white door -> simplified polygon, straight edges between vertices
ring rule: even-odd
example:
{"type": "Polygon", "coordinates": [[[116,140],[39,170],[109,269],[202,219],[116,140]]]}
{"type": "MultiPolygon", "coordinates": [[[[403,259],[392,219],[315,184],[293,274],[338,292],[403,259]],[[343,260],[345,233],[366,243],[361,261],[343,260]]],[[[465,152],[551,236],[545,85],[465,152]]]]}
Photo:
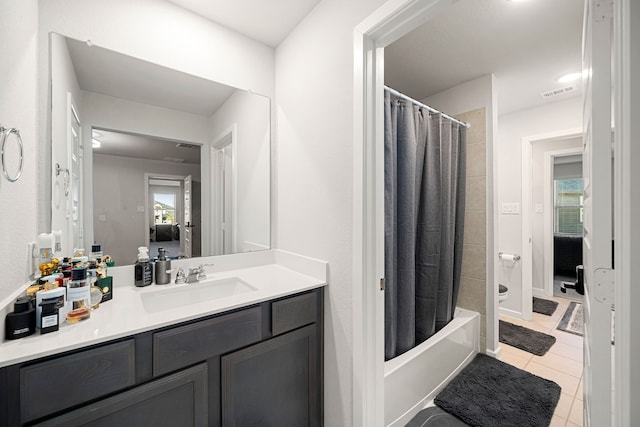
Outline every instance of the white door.
{"type": "Polygon", "coordinates": [[[583,100],[584,152],[583,163],[584,185],[584,263],[585,285],[584,314],[585,327],[584,340],[584,426],[606,427],[612,425],[612,377],[611,312],[613,301],[612,246],[612,213],[611,110],[611,31],[612,19],[611,2],[587,0],[583,34],[583,67],[586,71],[583,86],[583,100]]]}
{"type": "Polygon", "coordinates": [[[184,178],[184,202],[183,211],[184,209],[183,233],[181,233],[181,238],[182,252],[186,258],[192,258],[192,237],[193,229],[191,213],[192,179],[191,175],[184,178]]]}

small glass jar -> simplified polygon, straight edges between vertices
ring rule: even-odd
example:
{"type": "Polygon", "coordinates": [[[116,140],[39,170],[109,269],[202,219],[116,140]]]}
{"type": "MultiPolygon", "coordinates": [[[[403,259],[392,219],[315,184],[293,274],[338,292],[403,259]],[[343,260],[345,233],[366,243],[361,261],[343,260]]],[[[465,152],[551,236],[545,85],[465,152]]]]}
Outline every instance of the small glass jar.
{"type": "Polygon", "coordinates": [[[75,323],[82,320],[88,319],[90,316],[91,298],[90,291],[90,282],[87,276],[87,272],[85,268],[72,268],[71,280],[67,283],[67,300],[71,305],[71,310],[67,313],[66,318],[69,323],[75,323]]]}

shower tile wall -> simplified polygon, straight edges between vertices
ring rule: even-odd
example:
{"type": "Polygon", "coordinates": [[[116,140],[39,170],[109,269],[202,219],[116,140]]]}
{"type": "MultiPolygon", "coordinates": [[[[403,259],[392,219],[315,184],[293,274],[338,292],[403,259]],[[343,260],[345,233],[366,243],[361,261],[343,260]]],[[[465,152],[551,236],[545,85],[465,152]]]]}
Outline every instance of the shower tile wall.
{"type": "Polygon", "coordinates": [[[481,313],[480,349],[486,349],[486,274],[487,270],[486,255],[487,240],[486,235],[486,220],[487,216],[486,199],[486,108],[482,108],[459,114],[455,117],[471,124],[471,128],[467,132],[466,196],[464,242],[461,283],[458,300],[458,306],[481,313]]]}

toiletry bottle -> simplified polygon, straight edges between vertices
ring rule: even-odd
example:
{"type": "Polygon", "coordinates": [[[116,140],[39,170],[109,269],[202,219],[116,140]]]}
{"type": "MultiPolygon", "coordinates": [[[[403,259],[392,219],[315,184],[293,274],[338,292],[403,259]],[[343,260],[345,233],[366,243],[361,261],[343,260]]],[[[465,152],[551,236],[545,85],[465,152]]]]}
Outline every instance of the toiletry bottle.
{"type": "Polygon", "coordinates": [[[72,304],[71,309],[66,316],[68,322],[73,323],[86,319],[90,317],[90,302],[91,298],[90,293],[90,284],[87,278],[87,273],[85,268],[74,268],[72,271],[72,276],[67,286],[67,301],[72,304]]]}
{"type": "Polygon", "coordinates": [[[135,273],[135,286],[141,287],[150,285],[153,281],[153,269],[151,264],[149,260],[149,255],[147,247],[139,247],[138,250],[139,251],[137,261],[134,268],[135,273]]]}
{"type": "Polygon", "coordinates": [[[95,258],[98,262],[102,261],[103,254],[101,249],[101,245],[99,244],[95,244],[91,246],[91,251],[89,256],[90,260],[95,258]]]}
{"type": "Polygon", "coordinates": [[[59,298],[48,298],[43,300],[39,305],[41,308],[41,319],[40,330],[41,334],[45,334],[50,332],[54,332],[59,330],[59,309],[63,305],[59,298]]]}
{"type": "Polygon", "coordinates": [[[158,258],[155,264],[155,281],[157,285],[167,284],[171,282],[171,261],[166,259],[166,252],[164,248],[158,248],[158,258]]]}
{"type": "Polygon", "coordinates": [[[36,322],[36,327],[40,328],[42,323],[41,319],[42,315],[42,307],[41,303],[46,299],[56,299],[58,302],[58,309],[59,323],[62,323],[66,318],[66,314],[70,306],[65,304],[65,298],[68,290],[64,287],[58,287],[58,288],[47,290],[41,290],[35,294],[36,322]]]}
{"type": "Polygon", "coordinates": [[[5,321],[5,336],[7,340],[19,339],[31,335],[35,332],[36,321],[35,312],[31,302],[32,298],[25,296],[17,299],[14,304],[14,311],[7,314],[5,321]]]}

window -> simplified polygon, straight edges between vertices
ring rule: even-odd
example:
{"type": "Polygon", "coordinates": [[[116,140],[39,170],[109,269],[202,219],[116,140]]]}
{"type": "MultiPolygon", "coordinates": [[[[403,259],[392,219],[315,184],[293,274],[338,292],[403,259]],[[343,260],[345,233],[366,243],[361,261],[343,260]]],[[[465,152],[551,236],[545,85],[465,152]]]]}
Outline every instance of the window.
{"type": "Polygon", "coordinates": [[[176,198],[175,194],[165,193],[154,193],[154,224],[172,224],[176,223],[175,213],[176,198]]]}
{"type": "Polygon", "coordinates": [[[573,179],[562,179],[554,181],[554,233],[581,236],[583,235],[583,178],[575,178],[573,179]]]}

